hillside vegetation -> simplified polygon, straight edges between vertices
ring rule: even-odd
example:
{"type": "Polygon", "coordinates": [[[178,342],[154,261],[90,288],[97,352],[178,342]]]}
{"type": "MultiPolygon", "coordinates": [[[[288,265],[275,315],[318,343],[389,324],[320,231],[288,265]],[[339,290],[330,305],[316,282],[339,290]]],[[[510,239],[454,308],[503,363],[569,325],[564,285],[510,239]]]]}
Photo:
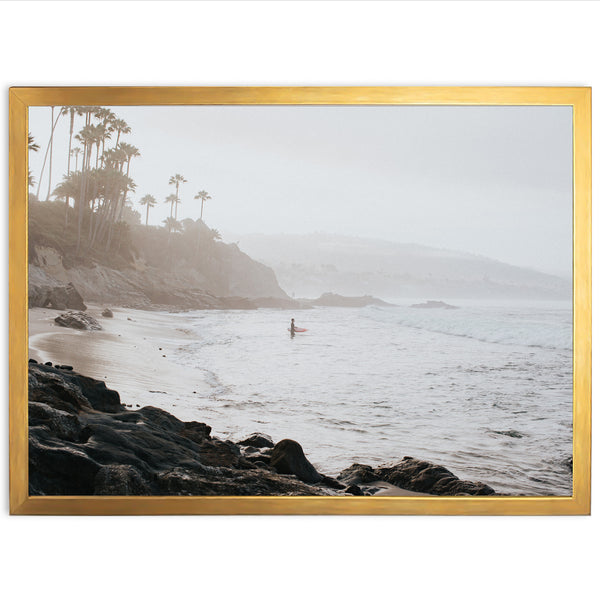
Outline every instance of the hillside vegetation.
{"type": "MultiPolygon", "coordinates": [[[[110,248],[77,246],[77,233],[73,218],[65,227],[65,203],[60,201],[39,202],[34,199],[29,202],[29,241],[30,285],[48,285],[72,282],[87,301],[136,306],[164,305],[185,308],[203,307],[215,302],[207,296],[287,299],[287,295],[281,290],[271,269],[253,260],[238,249],[236,245],[221,242],[217,231],[209,228],[200,220],[183,220],[180,231],[170,231],[163,227],[146,226],[139,223],[139,214],[130,209],[124,213],[124,219],[116,224],[110,248]]],[[[89,220],[83,219],[83,231],[89,224],[89,220]]],[[[74,208],[68,208],[68,216],[74,215],[74,208]]]]}

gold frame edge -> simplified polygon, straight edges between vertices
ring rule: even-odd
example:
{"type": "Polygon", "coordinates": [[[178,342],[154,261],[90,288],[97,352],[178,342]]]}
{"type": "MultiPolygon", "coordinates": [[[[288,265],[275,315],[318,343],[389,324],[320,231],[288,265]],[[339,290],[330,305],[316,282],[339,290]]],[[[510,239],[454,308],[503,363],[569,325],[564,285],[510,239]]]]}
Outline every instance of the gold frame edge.
{"type": "Polygon", "coordinates": [[[63,515],[204,514],[294,514],[529,515],[588,515],[591,507],[591,87],[362,87],[14,87],[9,90],[9,391],[9,446],[10,514],[63,515]],[[569,497],[302,497],[172,497],[148,497],[28,496],[27,390],[28,328],[27,305],[27,159],[28,107],[33,106],[68,105],[89,105],[246,105],[326,105],[563,105],[573,107],[573,331],[573,495],[569,497]]]}

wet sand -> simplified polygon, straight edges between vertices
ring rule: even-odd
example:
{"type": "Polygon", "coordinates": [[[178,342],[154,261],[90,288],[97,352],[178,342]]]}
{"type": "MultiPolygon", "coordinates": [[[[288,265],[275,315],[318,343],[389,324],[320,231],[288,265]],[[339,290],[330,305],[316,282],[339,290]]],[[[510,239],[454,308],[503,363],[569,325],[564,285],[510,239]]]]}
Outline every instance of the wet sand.
{"type": "Polygon", "coordinates": [[[103,327],[103,331],[80,331],[55,325],[54,318],[61,312],[50,309],[35,308],[29,309],[29,357],[42,362],[71,365],[75,371],[106,382],[107,387],[118,391],[124,404],[134,406],[153,405],[167,410],[182,420],[202,420],[202,415],[195,405],[199,397],[211,395],[211,388],[203,379],[203,371],[183,367],[169,360],[175,349],[179,346],[193,341],[191,333],[185,329],[185,315],[117,308],[113,309],[114,318],[101,317],[102,307],[89,306],[86,313],[96,318],[103,327]]]}

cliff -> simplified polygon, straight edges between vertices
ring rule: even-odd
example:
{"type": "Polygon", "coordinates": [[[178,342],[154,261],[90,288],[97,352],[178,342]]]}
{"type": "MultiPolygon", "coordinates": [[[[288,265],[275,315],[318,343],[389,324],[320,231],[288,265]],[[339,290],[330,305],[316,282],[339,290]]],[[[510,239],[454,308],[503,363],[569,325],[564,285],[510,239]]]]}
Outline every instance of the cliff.
{"type": "Polygon", "coordinates": [[[280,289],[272,270],[251,259],[236,248],[223,245],[215,262],[221,267],[219,277],[213,277],[185,264],[176,264],[170,271],[150,266],[143,261],[136,261],[133,265],[118,269],[94,262],[66,267],[64,258],[56,249],[44,246],[36,246],[30,256],[29,275],[30,298],[42,287],[63,286],[71,282],[86,302],[146,308],[157,306],[171,306],[179,308],[223,308],[221,298],[234,298],[247,299],[243,307],[252,308],[256,305],[250,301],[256,298],[271,298],[279,301],[292,300],[280,289]]]}
{"type": "Polygon", "coordinates": [[[231,307],[224,299],[237,298],[232,307],[255,308],[252,299],[265,298],[274,299],[285,305],[290,299],[280,287],[272,269],[250,258],[235,245],[221,242],[217,231],[209,228],[201,221],[186,221],[182,231],[170,232],[164,228],[122,223],[111,246],[91,246],[88,239],[86,222],[82,230],[81,245],[77,245],[77,234],[72,225],[76,217],[73,211],[69,216],[71,225],[65,229],[64,203],[30,201],[29,234],[29,272],[30,298],[39,296],[43,287],[57,287],[71,283],[86,302],[146,308],[159,306],[183,308],[224,308],[231,307]]]}

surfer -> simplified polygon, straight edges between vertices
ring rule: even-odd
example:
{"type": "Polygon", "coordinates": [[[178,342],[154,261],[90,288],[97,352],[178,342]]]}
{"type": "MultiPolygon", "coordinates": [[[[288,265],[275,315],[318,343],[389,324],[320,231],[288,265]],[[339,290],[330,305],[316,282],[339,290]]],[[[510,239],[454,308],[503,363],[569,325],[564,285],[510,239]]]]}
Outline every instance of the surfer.
{"type": "Polygon", "coordinates": [[[295,327],[294,318],[291,319],[290,330],[290,334],[292,338],[295,336],[295,327]]]}

